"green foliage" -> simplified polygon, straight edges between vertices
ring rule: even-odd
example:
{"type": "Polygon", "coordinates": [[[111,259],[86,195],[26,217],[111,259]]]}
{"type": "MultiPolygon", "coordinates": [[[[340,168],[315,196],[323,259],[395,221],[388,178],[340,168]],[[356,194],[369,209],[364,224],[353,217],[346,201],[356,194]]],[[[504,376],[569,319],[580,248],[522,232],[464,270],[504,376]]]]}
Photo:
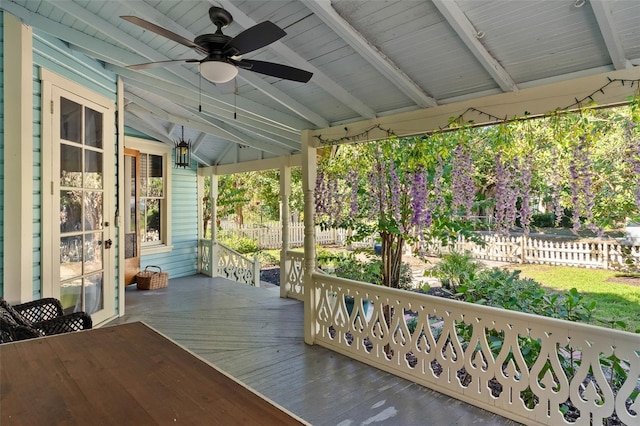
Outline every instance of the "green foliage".
{"type": "Polygon", "coordinates": [[[256,254],[260,263],[262,266],[271,265],[278,265],[279,263],[279,258],[274,255],[271,251],[265,250],[261,250],[256,253],[256,254]]]}
{"type": "MultiPolygon", "coordinates": [[[[554,213],[540,213],[532,215],[532,222],[531,226],[537,228],[552,228],[556,227],[556,218],[554,213]]],[[[569,209],[564,209],[564,213],[560,221],[559,226],[563,228],[571,228],[572,224],[571,221],[572,211],[569,209]]]]}
{"type": "Polygon", "coordinates": [[[561,294],[546,290],[537,282],[529,278],[521,278],[518,270],[513,271],[505,268],[492,268],[479,271],[458,288],[457,297],[468,302],[503,308],[504,309],[530,313],[555,318],[578,322],[590,322],[596,306],[595,301],[587,301],[574,287],[561,294]]]}
{"type": "Polygon", "coordinates": [[[247,188],[243,186],[239,175],[224,175],[219,177],[218,184],[217,213],[219,217],[224,217],[235,213],[238,206],[245,204],[249,201],[247,194],[247,188]]]}
{"type": "MultiPolygon", "coordinates": [[[[334,253],[325,249],[317,255],[318,267],[329,272],[333,272],[336,276],[357,281],[375,284],[382,284],[382,262],[380,258],[369,252],[363,251],[334,253]]],[[[398,288],[407,289],[411,288],[412,278],[411,267],[404,262],[401,266],[400,280],[398,288]]]]}
{"type": "Polygon", "coordinates": [[[540,265],[518,265],[522,275],[533,279],[539,282],[548,289],[553,290],[552,294],[561,294],[575,287],[583,299],[584,303],[595,303],[597,308],[592,317],[593,322],[610,326],[618,321],[627,326],[625,327],[616,326],[632,333],[640,328],[640,287],[613,282],[619,273],[615,271],[602,270],[573,267],[540,265]]]}
{"type": "MultiPolygon", "coordinates": [[[[276,221],[280,220],[280,173],[278,169],[240,173],[229,175],[223,175],[219,177],[218,184],[217,213],[218,217],[234,216],[237,222],[242,224],[246,217],[248,222],[276,221]]],[[[301,167],[292,167],[291,172],[291,194],[289,200],[289,204],[292,214],[299,214],[303,209],[303,197],[301,185],[302,177],[301,167]]],[[[205,207],[209,199],[204,199],[205,207]]]]}
{"type": "Polygon", "coordinates": [[[429,271],[431,275],[440,279],[444,288],[456,294],[460,287],[467,287],[474,282],[476,274],[481,270],[481,264],[475,261],[469,252],[461,253],[453,251],[441,256],[441,261],[429,271]]]}
{"type": "Polygon", "coordinates": [[[217,235],[217,241],[242,254],[254,253],[258,251],[258,245],[257,241],[251,239],[229,231],[220,231],[217,235]]]}

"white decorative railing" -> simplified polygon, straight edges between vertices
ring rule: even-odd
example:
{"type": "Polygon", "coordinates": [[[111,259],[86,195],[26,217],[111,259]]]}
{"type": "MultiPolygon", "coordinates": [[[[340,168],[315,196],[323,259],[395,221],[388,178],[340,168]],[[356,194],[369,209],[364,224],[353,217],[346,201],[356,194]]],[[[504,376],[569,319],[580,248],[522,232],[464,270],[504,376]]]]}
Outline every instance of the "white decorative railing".
{"type": "Polygon", "coordinates": [[[600,424],[615,412],[623,424],[640,424],[640,399],[636,392],[640,377],[640,335],[598,327],[446,299],[313,273],[311,320],[315,343],[404,378],[514,420],[528,424],[600,424]],[[348,298],[354,298],[352,311],[347,306],[348,298]]]}
{"type": "Polygon", "coordinates": [[[260,264],[256,255],[251,259],[218,242],[214,242],[215,260],[217,257],[217,275],[234,281],[258,287],[260,286],[260,264]]]}
{"type": "Polygon", "coordinates": [[[199,239],[199,265],[198,269],[200,273],[210,276],[214,276],[213,265],[214,264],[213,257],[213,241],[206,239],[199,239]]]}
{"type": "Polygon", "coordinates": [[[251,259],[218,242],[213,242],[209,240],[200,240],[200,272],[207,275],[216,277],[217,276],[253,286],[260,286],[260,264],[256,255],[251,259]]]}
{"type": "Polygon", "coordinates": [[[425,248],[428,253],[443,253],[452,249],[460,252],[469,251],[475,259],[519,263],[529,263],[574,266],[607,269],[615,269],[640,266],[640,246],[624,245],[613,240],[565,241],[522,236],[478,235],[484,242],[484,246],[459,236],[453,246],[443,246],[438,242],[431,243],[425,248]]]}
{"type": "MultiPolygon", "coordinates": [[[[284,276],[280,275],[284,280],[284,292],[281,292],[281,296],[292,298],[299,300],[304,300],[303,270],[304,258],[304,253],[290,250],[286,252],[285,269],[284,276]]],[[[281,287],[283,284],[282,279],[281,281],[281,287]]]]}

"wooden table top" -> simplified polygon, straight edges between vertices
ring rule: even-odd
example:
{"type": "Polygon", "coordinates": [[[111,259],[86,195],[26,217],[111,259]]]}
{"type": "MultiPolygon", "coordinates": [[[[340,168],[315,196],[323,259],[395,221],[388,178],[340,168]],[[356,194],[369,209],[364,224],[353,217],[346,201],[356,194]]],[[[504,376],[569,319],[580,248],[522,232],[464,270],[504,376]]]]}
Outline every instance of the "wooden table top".
{"type": "Polygon", "coordinates": [[[143,323],[132,323],[0,345],[0,422],[3,426],[23,424],[33,425],[76,424],[134,425],[162,424],[213,425],[300,425],[305,423],[186,350],[143,323]]]}

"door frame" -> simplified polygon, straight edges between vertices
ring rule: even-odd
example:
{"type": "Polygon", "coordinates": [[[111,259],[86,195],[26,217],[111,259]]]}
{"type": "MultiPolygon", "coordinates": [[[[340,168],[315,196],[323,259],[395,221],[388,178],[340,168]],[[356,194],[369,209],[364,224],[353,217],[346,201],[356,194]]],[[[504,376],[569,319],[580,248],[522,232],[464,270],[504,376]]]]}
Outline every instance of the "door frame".
{"type": "Polygon", "coordinates": [[[116,284],[118,276],[116,272],[116,254],[118,245],[116,228],[118,224],[115,215],[116,183],[115,140],[115,102],[79,84],[41,68],[42,129],[41,148],[42,153],[41,170],[41,192],[42,196],[41,217],[41,239],[42,297],[60,298],[59,273],[59,259],[54,254],[60,251],[55,249],[59,239],[59,232],[53,232],[60,225],[54,222],[55,214],[52,210],[55,203],[54,195],[59,193],[59,178],[53,175],[54,167],[52,163],[54,142],[57,138],[53,133],[54,125],[56,92],[62,91],[83,99],[88,103],[98,106],[104,110],[103,131],[105,137],[103,143],[104,166],[103,173],[103,220],[110,222],[110,226],[104,228],[104,239],[114,239],[115,243],[111,250],[103,250],[103,274],[104,310],[93,319],[96,326],[116,316],[116,284]]]}
{"type": "MultiPolygon", "coordinates": [[[[124,148],[123,161],[125,169],[127,165],[125,158],[128,156],[134,158],[135,164],[135,181],[136,183],[134,201],[135,205],[135,214],[136,228],[135,233],[136,237],[137,265],[131,260],[135,258],[126,258],[126,254],[122,256],[123,262],[124,275],[123,284],[127,286],[134,283],[135,279],[135,273],[139,272],[140,268],[141,248],[140,228],[139,219],[140,179],[140,151],[129,148],[124,148]],[[136,272],[132,274],[134,265],[136,272]]],[[[130,213],[129,206],[126,205],[126,197],[127,197],[126,190],[129,187],[126,182],[120,187],[124,188],[122,196],[125,200],[125,202],[121,203],[123,209],[122,216],[125,223],[120,226],[123,235],[122,244],[125,248],[126,253],[127,235],[129,230],[126,225],[127,217],[130,213]]],[[[126,169],[123,173],[123,177],[126,177],[126,169]]]]}

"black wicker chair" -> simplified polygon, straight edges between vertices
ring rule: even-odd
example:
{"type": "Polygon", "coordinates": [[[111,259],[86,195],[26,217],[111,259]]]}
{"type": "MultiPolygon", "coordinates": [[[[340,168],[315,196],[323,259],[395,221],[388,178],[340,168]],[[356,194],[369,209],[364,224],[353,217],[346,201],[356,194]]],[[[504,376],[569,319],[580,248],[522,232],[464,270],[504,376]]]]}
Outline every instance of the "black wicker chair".
{"type": "Polygon", "coordinates": [[[84,312],[76,312],[64,315],[60,301],[54,298],[46,298],[13,306],[0,297],[0,343],[15,341],[63,333],[88,329],[92,329],[92,321],[90,316],[84,312]]]}

